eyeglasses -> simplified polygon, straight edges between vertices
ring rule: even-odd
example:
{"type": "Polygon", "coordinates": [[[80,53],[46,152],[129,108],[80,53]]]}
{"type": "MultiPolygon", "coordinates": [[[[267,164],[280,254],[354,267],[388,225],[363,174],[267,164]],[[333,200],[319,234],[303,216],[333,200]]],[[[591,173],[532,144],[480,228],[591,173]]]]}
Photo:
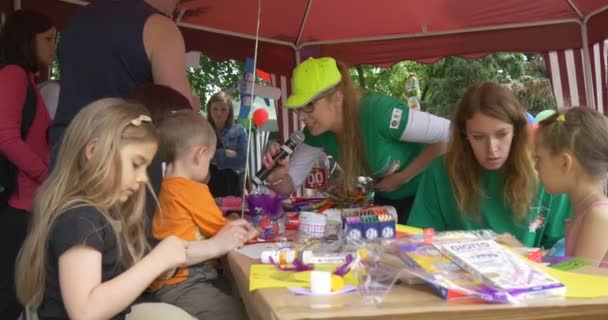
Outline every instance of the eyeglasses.
{"type": "Polygon", "coordinates": [[[310,114],[314,112],[316,103],[323,97],[318,97],[320,98],[315,99],[307,104],[301,107],[294,109],[294,111],[298,114],[302,112],[308,114],[310,114]]]}
{"type": "Polygon", "coordinates": [[[335,94],[337,90],[334,88],[332,88],[318,96],[307,104],[301,107],[294,109],[294,110],[298,115],[301,112],[308,114],[310,114],[314,112],[317,102],[325,98],[331,97],[331,96],[335,94]]]}

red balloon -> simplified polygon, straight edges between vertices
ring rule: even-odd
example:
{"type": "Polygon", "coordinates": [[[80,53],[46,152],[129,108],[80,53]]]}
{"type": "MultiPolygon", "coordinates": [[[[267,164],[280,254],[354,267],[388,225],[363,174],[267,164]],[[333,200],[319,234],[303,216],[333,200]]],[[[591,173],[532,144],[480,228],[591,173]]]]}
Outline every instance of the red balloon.
{"type": "Polygon", "coordinates": [[[263,108],[258,108],[260,109],[255,110],[252,117],[253,121],[256,126],[260,127],[265,125],[269,118],[269,116],[267,110],[263,108]]]}

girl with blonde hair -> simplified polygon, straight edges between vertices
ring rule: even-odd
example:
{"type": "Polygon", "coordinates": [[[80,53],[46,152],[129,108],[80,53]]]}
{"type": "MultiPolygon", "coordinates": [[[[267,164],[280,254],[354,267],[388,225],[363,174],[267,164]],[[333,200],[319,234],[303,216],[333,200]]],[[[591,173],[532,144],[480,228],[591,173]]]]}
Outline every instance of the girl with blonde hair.
{"type": "Polygon", "coordinates": [[[500,239],[508,244],[550,248],[564,235],[563,221],[571,215],[570,205],[565,196],[547,194],[539,182],[534,167],[530,130],[524,109],[512,92],[496,83],[486,82],[469,87],[456,109],[452,122],[450,142],[446,154],[433,162],[423,176],[408,224],[423,228],[433,228],[437,231],[458,230],[491,229],[502,235],[500,239]]]}
{"type": "MultiPolygon", "coordinates": [[[[186,263],[186,242],[174,237],[166,238],[150,252],[145,236],[144,217],[145,189],[148,185],[146,168],[157,150],[158,134],[145,107],[117,99],[103,99],[89,105],[80,111],[69,126],[60,147],[56,167],[40,188],[34,202],[32,226],[17,261],[16,276],[17,296],[24,305],[36,309],[41,318],[65,319],[69,318],[82,319],[136,319],[138,310],[145,312],[143,305],[130,311],[130,306],[153,281],[164,273],[186,263]]],[[[172,310],[171,319],[186,314],[168,304],[153,312],[162,318],[162,310],[172,310]]]]}

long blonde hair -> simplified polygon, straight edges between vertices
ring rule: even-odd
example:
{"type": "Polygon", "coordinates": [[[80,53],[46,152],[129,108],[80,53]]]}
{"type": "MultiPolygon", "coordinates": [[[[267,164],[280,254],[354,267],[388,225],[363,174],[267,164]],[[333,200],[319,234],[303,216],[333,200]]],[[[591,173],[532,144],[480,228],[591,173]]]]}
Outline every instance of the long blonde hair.
{"type": "Polygon", "coordinates": [[[469,143],[466,138],[466,121],[470,119],[478,112],[496,119],[512,124],[514,129],[512,142],[508,158],[504,166],[505,178],[504,192],[505,202],[511,203],[516,219],[521,219],[525,217],[528,209],[538,190],[538,181],[534,167],[529,129],[524,109],[510,90],[492,82],[486,82],[468,87],[457,108],[451,125],[451,139],[445,157],[445,162],[447,173],[453,188],[456,201],[460,210],[463,215],[472,215],[479,214],[477,207],[479,199],[487,196],[480,186],[479,181],[483,169],[477,160],[469,143]]]}
{"type": "Polygon", "coordinates": [[[17,296],[22,304],[37,308],[43,300],[47,273],[49,236],[56,220],[69,209],[87,205],[95,206],[103,215],[114,234],[117,242],[117,262],[126,269],[141,259],[149,249],[145,234],[145,217],[144,212],[145,188],[141,188],[124,203],[119,202],[122,174],[120,151],[123,146],[133,143],[151,142],[158,143],[158,133],[151,123],[133,120],[149,114],[144,106],[110,98],[97,101],[82,109],[76,116],[68,127],[61,143],[56,166],[48,178],[41,186],[34,201],[32,226],[17,260],[16,284],[17,296]],[[95,142],[91,157],[87,160],[85,150],[91,141],[95,142]]]}
{"type": "Polygon", "coordinates": [[[366,160],[364,147],[360,129],[358,110],[361,95],[358,89],[355,85],[348,71],[348,67],[341,63],[337,63],[338,70],[340,71],[342,77],[341,81],[334,90],[343,92],[342,121],[343,119],[343,137],[344,141],[340,144],[340,164],[344,172],[344,190],[350,190],[355,186],[354,182],[359,175],[364,174],[371,177],[373,173],[366,160]]]}

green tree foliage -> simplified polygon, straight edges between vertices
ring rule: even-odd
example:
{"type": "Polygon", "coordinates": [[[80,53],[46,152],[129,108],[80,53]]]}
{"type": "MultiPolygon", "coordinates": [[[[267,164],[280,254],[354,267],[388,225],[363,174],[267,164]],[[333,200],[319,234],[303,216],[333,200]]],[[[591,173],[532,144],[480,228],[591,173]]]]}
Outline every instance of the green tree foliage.
{"type": "Polygon", "coordinates": [[[450,117],[461,96],[470,85],[482,81],[494,81],[509,86],[521,100],[522,104],[533,113],[549,108],[555,108],[555,104],[549,83],[541,56],[499,52],[477,59],[467,59],[455,57],[447,57],[433,64],[422,64],[411,61],[400,62],[389,68],[379,68],[367,65],[359,66],[351,69],[351,73],[355,81],[366,94],[375,93],[387,94],[405,100],[404,88],[405,82],[409,73],[414,73],[419,79],[423,109],[438,115],[450,117]]]}
{"type": "Polygon", "coordinates": [[[200,67],[195,69],[187,69],[188,78],[195,95],[200,97],[203,108],[211,95],[220,90],[226,90],[235,87],[236,83],[243,78],[243,73],[244,63],[236,60],[230,60],[217,62],[204,55],[201,55],[200,62],[200,67]]]}
{"type": "MultiPolygon", "coordinates": [[[[482,81],[496,81],[510,87],[526,108],[533,114],[546,109],[556,109],[555,102],[543,59],[541,55],[508,53],[499,52],[477,59],[467,59],[455,57],[448,57],[431,64],[424,64],[411,61],[400,62],[389,68],[381,68],[369,65],[354,66],[350,71],[353,78],[365,94],[387,94],[406,101],[404,86],[409,73],[414,73],[419,80],[423,110],[442,116],[450,117],[461,96],[470,85],[482,81]]],[[[237,82],[243,78],[244,62],[232,60],[217,62],[202,54],[199,68],[186,70],[194,94],[200,97],[203,108],[210,96],[219,90],[233,89],[237,82]]],[[[55,59],[50,73],[53,79],[59,79],[59,68],[55,59]]],[[[58,43],[61,38],[58,33],[58,43]]],[[[233,95],[239,95],[234,90],[233,95]]]]}

